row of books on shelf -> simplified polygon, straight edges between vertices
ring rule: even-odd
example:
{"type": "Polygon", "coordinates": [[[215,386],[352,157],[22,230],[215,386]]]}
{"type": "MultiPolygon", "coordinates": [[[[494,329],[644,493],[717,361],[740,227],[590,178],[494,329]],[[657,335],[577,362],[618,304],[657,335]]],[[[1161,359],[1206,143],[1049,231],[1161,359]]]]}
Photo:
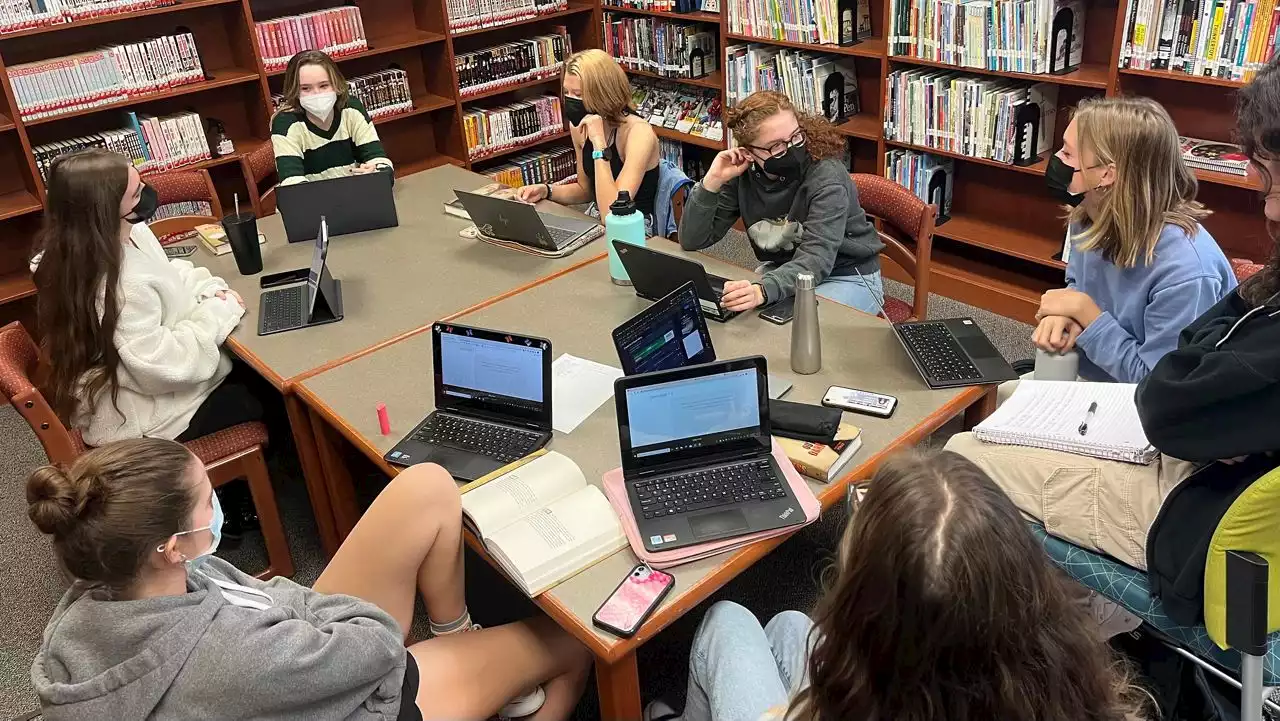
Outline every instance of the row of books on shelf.
{"type": "Polygon", "coordinates": [[[335,58],[368,50],[368,43],[359,7],[348,5],[295,15],[291,15],[255,23],[255,36],[265,69],[269,72],[285,69],[290,58],[303,50],[320,50],[335,58]]]}
{"type": "MultiPolygon", "coordinates": [[[[397,115],[414,110],[411,90],[407,72],[398,68],[390,68],[386,70],[348,78],[347,81],[349,93],[358,99],[372,119],[380,119],[397,115]]],[[[285,104],[285,95],[276,92],[272,97],[273,112],[280,110],[285,104]]]]}
{"type": "Polygon", "coordinates": [[[624,68],[643,71],[674,78],[700,78],[716,71],[716,33],[708,32],[703,25],[643,16],[635,16],[606,12],[604,16],[604,50],[618,61],[624,68]]]}
{"type": "Polygon", "coordinates": [[[604,0],[603,7],[617,7],[662,12],[694,13],[703,9],[701,0],[604,0]]]}
{"type": "Polygon", "coordinates": [[[45,118],[133,98],[171,87],[204,81],[204,71],[193,36],[188,32],[128,44],[111,46],[78,54],[10,66],[8,72],[20,116],[25,120],[45,118]]]}
{"type": "Polygon", "coordinates": [[[686,146],[681,142],[660,137],[660,156],[683,170],[686,176],[696,181],[701,180],[705,175],[709,166],[705,154],[700,152],[686,152],[686,146]]]}
{"type": "Polygon", "coordinates": [[[723,138],[724,132],[721,116],[722,105],[717,91],[709,89],[697,88],[661,81],[634,79],[632,83],[633,94],[632,99],[638,114],[651,124],[691,135],[719,141],[723,138]]]}
{"type": "Polygon", "coordinates": [[[762,90],[774,90],[786,94],[797,108],[808,114],[822,116],[836,125],[844,122],[861,111],[854,57],[836,56],[752,43],[726,47],[725,65],[726,101],[731,108],[753,93],[762,90]]]}
{"type": "Polygon", "coordinates": [[[105,148],[129,157],[140,173],[170,170],[212,158],[203,123],[199,115],[193,112],[185,112],[163,117],[148,116],[129,112],[127,127],[36,146],[32,150],[41,179],[47,182],[51,161],[65,153],[91,147],[105,148]]]}
{"type": "Polygon", "coordinates": [[[464,133],[468,148],[468,154],[471,159],[481,158],[564,132],[560,96],[544,95],[519,102],[491,108],[473,108],[463,114],[464,133]]]}
{"type": "Polygon", "coordinates": [[[177,0],[3,0],[0,4],[0,34],[89,18],[130,12],[175,4],[177,0]]]}
{"type": "Polygon", "coordinates": [[[872,33],[870,4],[868,0],[726,0],[728,32],[765,39],[850,46],[870,37],[872,33]]]}
{"type": "Polygon", "coordinates": [[[154,222],[174,217],[189,216],[213,216],[212,205],[207,201],[180,201],[164,204],[159,206],[149,222],[154,222]]]}
{"type": "Polygon", "coordinates": [[[456,32],[500,26],[515,21],[524,20],[569,9],[567,0],[446,0],[449,26],[452,31],[456,32]]]}
{"type": "Polygon", "coordinates": [[[1120,68],[1167,70],[1202,76],[1247,82],[1275,56],[1277,48],[1277,26],[1280,22],[1280,4],[1275,0],[1130,0],[1126,5],[1124,41],[1121,48],[1120,68]]]}
{"type": "Polygon", "coordinates": [[[1058,85],[1000,78],[968,76],[959,72],[914,68],[894,70],[886,77],[885,139],[1005,163],[1029,164],[1054,143],[1058,90],[1058,85]]]}
{"type": "Polygon", "coordinates": [[[502,164],[478,172],[506,186],[515,188],[527,185],[546,183],[551,184],[567,183],[569,178],[576,178],[576,159],[573,147],[567,145],[542,150],[526,152],[509,158],[502,164]]]}
{"type": "Polygon", "coordinates": [[[1038,74],[1067,72],[1078,67],[1082,61],[1086,5],[1080,0],[892,0],[887,49],[891,55],[913,57],[940,63],[998,71],[1038,74]]]}
{"type": "Polygon", "coordinates": [[[531,81],[554,77],[561,73],[564,61],[573,50],[565,26],[556,26],[552,35],[541,35],[472,52],[454,55],[461,99],[531,81]]]}
{"type": "Polygon", "coordinates": [[[942,223],[949,218],[954,185],[955,163],[953,159],[908,149],[893,149],[885,153],[885,177],[905,187],[926,203],[934,204],[938,210],[937,222],[942,223]]]}

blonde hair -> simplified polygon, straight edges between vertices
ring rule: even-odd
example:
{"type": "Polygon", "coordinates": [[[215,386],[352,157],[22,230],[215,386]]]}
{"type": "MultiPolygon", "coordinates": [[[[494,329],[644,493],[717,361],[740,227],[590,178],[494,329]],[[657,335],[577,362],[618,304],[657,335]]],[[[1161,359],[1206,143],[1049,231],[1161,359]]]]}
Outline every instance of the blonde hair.
{"type": "Polygon", "coordinates": [[[1144,97],[1086,98],[1075,111],[1081,168],[1114,164],[1115,183],[1096,194],[1089,208],[1082,204],[1068,213],[1068,221],[1083,228],[1073,241],[1078,250],[1098,250],[1111,262],[1124,269],[1151,262],[1159,236],[1166,225],[1175,225],[1191,236],[1210,211],[1195,200],[1198,185],[1195,176],[1183,161],[1177,130],[1171,118],[1159,103],[1144,97]],[[1086,152],[1094,157],[1090,164],[1083,161],[1086,152]]]}
{"type": "Polygon", "coordinates": [[[582,87],[582,100],[586,110],[612,122],[621,122],[626,111],[635,109],[632,103],[632,89],[626,74],[613,58],[600,49],[588,49],[573,54],[566,61],[565,74],[579,77],[582,87]]]}
{"type": "Polygon", "coordinates": [[[281,109],[302,110],[299,100],[300,92],[300,71],[303,66],[316,65],[325,69],[336,96],[335,109],[340,110],[347,106],[349,97],[348,85],[341,71],[331,57],[319,50],[307,50],[295,54],[287,64],[283,84],[283,92],[286,104],[281,109]]]}

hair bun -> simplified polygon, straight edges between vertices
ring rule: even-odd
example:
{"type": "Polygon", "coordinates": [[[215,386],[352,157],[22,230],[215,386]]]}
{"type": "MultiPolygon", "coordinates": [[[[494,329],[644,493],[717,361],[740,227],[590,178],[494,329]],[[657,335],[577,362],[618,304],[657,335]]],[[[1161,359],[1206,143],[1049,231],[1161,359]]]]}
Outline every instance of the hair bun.
{"type": "Polygon", "coordinates": [[[92,502],[102,495],[101,485],[96,478],[91,476],[73,479],[62,469],[53,465],[46,465],[34,471],[28,479],[26,489],[29,519],[44,533],[56,536],[64,535],[74,528],[92,502]]]}

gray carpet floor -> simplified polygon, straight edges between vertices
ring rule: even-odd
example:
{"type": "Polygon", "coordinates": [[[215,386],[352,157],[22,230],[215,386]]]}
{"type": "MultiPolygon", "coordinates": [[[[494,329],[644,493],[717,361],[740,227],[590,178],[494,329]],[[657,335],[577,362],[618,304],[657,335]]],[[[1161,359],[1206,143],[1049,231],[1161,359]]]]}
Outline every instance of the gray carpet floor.
{"type": "MultiPolygon", "coordinates": [[[[27,474],[46,460],[40,445],[21,417],[8,406],[0,408],[0,527],[0,612],[4,640],[0,653],[0,721],[37,708],[29,677],[30,662],[39,646],[42,630],[65,585],[47,541],[27,520],[24,487],[27,474]]],[[[836,512],[793,537],[763,561],[721,590],[712,600],[731,598],[749,607],[765,620],[783,609],[811,609],[820,591],[822,573],[832,560],[830,550],[845,520],[836,512]]],[[[294,580],[308,585],[318,577],[324,563],[308,501],[296,462],[285,453],[272,460],[272,473],[297,569],[294,580]]],[[[639,661],[644,698],[663,697],[680,706],[684,692],[686,661],[692,636],[701,615],[696,609],[641,650],[639,661]]],[[[469,557],[467,586],[474,617],[481,623],[496,624],[530,614],[532,604],[475,557],[469,557]]],[[[1030,326],[934,294],[930,300],[930,317],[973,316],[1009,361],[1031,357],[1030,326]]],[[[264,565],[260,537],[249,533],[239,547],[220,554],[251,573],[264,565]]],[[[735,231],[711,253],[742,267],[754,267],[755,261],[742,235],[735,231]]],[[[597,718],[595,689],[589,688],[575,718],[584,720],[597,718]]],[[[910,302],[910,288],[887,280],[887,293],[910,302]]],[[[959,425],[955,421],[930,439],[930,445],[942,443],[959,425]]],[[[379,480],[368,476],[361,491],[367,498],[377,493],[379,480]]],[[[415,627],[414,636],[424,637],[424,629],[415,627]]]]}

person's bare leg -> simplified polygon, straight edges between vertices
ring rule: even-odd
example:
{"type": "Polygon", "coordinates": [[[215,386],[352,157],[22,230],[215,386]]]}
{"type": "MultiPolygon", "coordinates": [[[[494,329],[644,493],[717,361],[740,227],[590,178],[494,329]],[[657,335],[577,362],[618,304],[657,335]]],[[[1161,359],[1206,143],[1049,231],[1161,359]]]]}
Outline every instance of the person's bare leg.
{"type": "Polygon", "coordinates": [[[465,615],[460,494],[452,477],[439,465],[423,464],[406,469],[388,484],[371,505],[342,544],[314,586],[317,591],[352,595],[374,603],[393,616],[407,636],[412,625],[415,591],[420,591],[432,620],[446,624],[465,615]]]}
{"type": "Polygon", "coordinates": [[[430,639],[410,646],[419,670],[418,706],[426,718],[487,719],[497,713],[507,700],[539,684],[543,684],[547,699],[539,711],[528,718],[534,721],[557,721],[568,717],[581,697],[592,662],[590,652],[548,618],[540,616],[528,620],[473,632],[430,639]]]}

